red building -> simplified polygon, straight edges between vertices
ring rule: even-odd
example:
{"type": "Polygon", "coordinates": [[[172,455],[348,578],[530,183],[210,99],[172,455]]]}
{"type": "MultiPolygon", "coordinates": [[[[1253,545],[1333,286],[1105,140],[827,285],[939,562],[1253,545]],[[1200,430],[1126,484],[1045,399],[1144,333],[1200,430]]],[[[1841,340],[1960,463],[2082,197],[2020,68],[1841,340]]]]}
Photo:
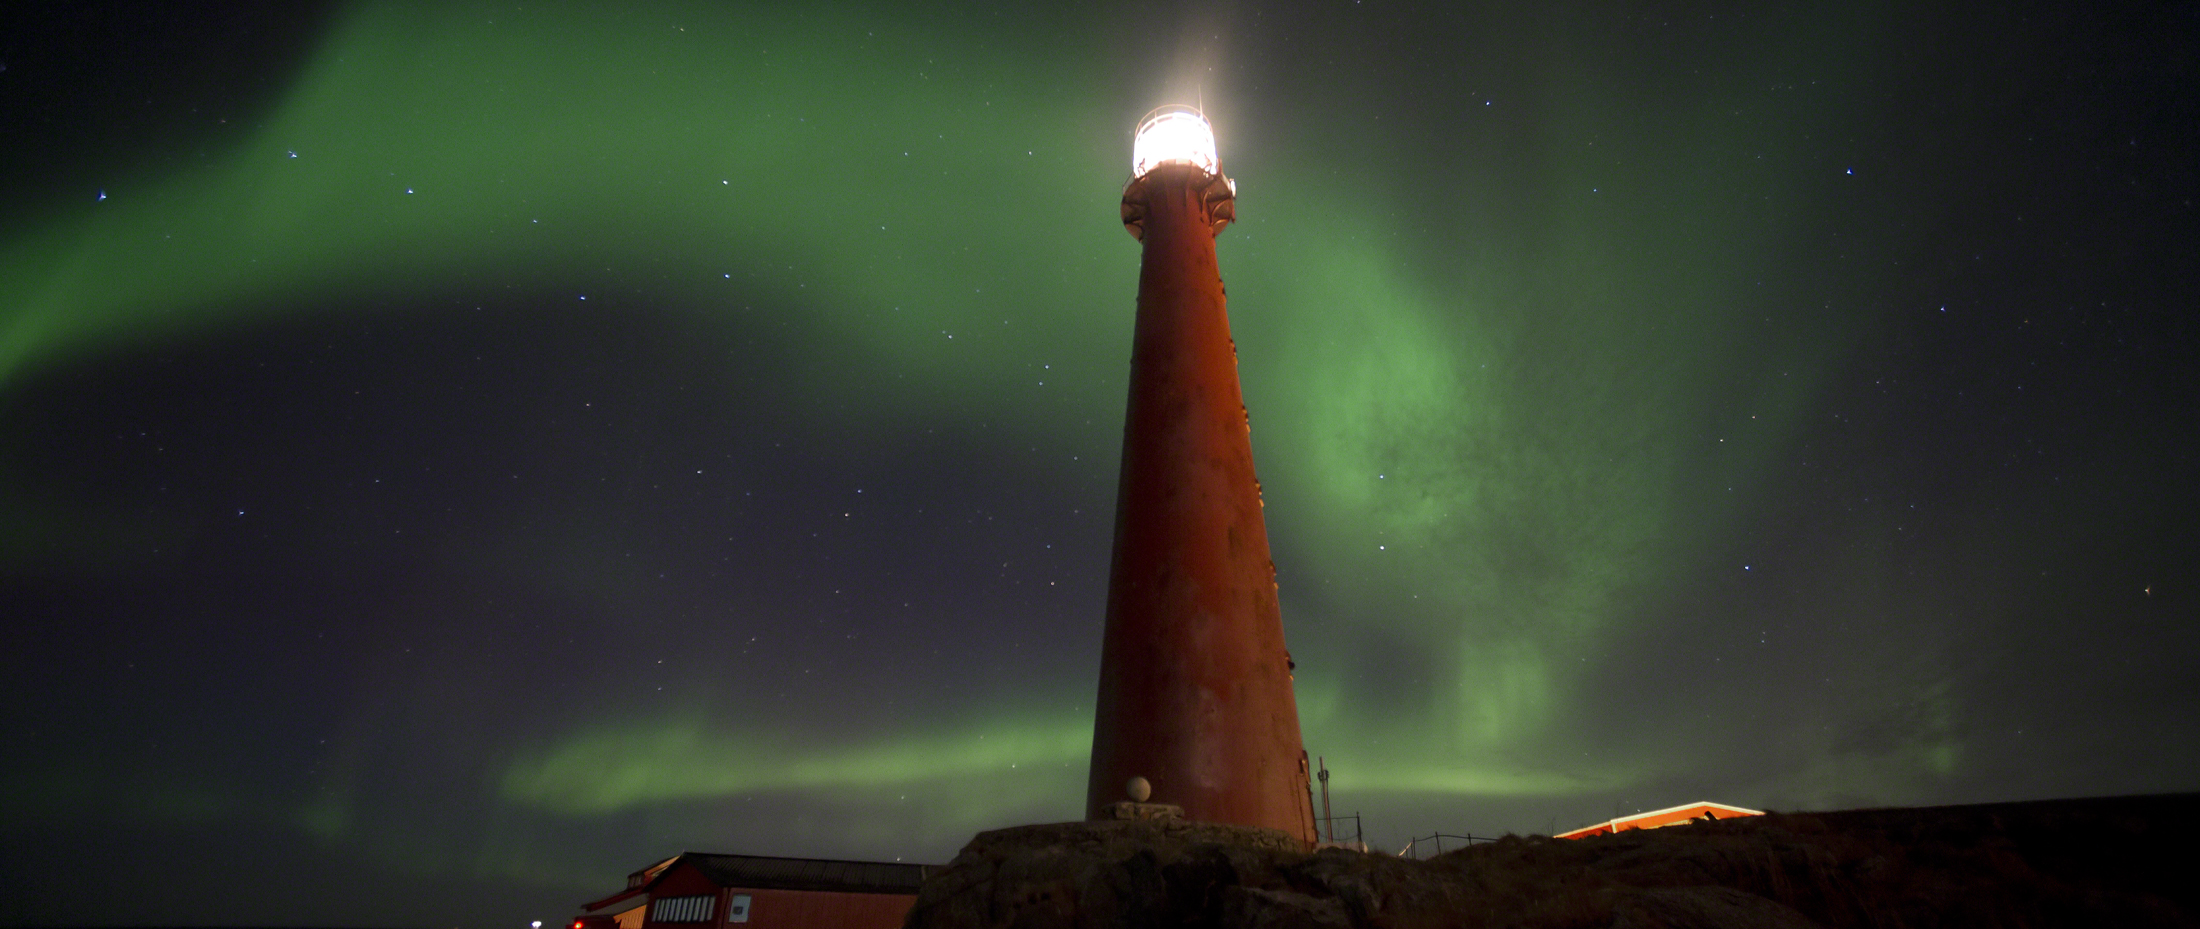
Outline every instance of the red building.
{"type": "Polygon", "coordinates": [[[1716,819],[1763,815],[1763,811],[1753,810],[1706,801],[1699,802],[1622,817],[1558,834],[1555,838],[1574,839],[1638,829],[1657,828],[1716,819]]]}
{"type": "Polygon", "coordinates": [[[925,877],[938,866],[898,863],[786,858],[686,852],[630,874],[625,890],[586,904],[570,929],[703,929],[736,924],[765,929],[797,927],[834,927],[892,929],[901,926],[925,877]]]}

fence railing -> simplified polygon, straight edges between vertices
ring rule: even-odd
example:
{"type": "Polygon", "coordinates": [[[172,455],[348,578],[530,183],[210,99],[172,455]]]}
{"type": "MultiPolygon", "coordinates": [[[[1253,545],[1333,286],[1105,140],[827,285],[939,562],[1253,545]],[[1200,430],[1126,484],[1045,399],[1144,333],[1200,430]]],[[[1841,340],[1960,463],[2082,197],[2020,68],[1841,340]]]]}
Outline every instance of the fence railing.
{"type": "Polygon", "coordinates": [[[1438,855],[1447,850],[1456,850],[1472,844],[1485,843],[1497,841],[1497,837],[1447,834],[1438,832],[1431,835],[1412,838],[1404,849],[1399,852],[1399,857],[1412,857],[1417,859],[1438,855]],[[1446,847],[1446,840],[1450,840],[1449,848],[1446,847]]]}
{"type": "Polygon", "coordinates": [[[1336,816],[1328,819],[1320,825],[1326,843],[1346,845],[1364,849],[1365,845],[1360,814],[1356,813],[1348,816],[1336,816]]]}

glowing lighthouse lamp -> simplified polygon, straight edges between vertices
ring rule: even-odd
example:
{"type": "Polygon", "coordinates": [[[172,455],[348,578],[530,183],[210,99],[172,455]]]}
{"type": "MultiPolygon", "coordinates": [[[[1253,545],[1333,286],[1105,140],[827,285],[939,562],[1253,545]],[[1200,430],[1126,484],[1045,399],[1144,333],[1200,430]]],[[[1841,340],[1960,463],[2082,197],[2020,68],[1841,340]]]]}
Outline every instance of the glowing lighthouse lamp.
{"type": "Polygon", "coordinates": [[[1216,144],[1210,124],[1198,110],[1188,106],[1173,105],[1156,108],[1140,121],[1133,137],[1132,178],[1123,198],[1122,217],[1128,231],[1136,238],[1143,240],[1147,176],[1160,167],[1172,165],[1188,165],[1213,181],[1198,193],[1214,220],[1212,230],[1218,234],[1234,217],[1235,182],[1221,174],[1216,144]]]}
{"type": "Polygon", "coordinates": [[[1220,174],[1216,145],[1210,125],[1197,110],[1182,106],[1166,106],[1154,110],[1142,120],[1134,135],[1132,177],[1141,177],[1158,165],[1173,162],[1187,162],[1210,174],[1220,174]]]}

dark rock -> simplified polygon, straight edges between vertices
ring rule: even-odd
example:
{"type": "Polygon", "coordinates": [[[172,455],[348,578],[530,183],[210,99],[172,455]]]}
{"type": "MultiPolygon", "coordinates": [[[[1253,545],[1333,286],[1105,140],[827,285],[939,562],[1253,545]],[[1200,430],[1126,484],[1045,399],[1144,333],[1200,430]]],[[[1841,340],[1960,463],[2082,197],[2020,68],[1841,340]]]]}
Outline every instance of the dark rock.
{"type": "Polygon", "coordinates": [[[1794,909],[1763,897],[1729,887],[1696,886],[1633,891],[1619,895],[1613,900],[1611,929],[1681,929],[1685,927],[1720,927],[1724,929],[1819,929],[1819,925],[1794,909]]]}
{"type": "Polygon", "coordinates": [[[1097,929],[1147,927],[1298,929],[1534,926],[1548,929],[1722,927],[2142,926],[2200,925],[2200,883],[2188,880],[2194,859],[2184,838],[2200,828],[2200,794],[1956,807],[1766,815],[1569,841],[1513,836],[1419,861],[1331,848],[1310,855],[1282,832],[1162,820],[1053,824],[983,832],[924,886],[906,924],[917,929],[1097,929]]]}
{"type": "Polygon", "coordinates": [[[1237,886],[1226,890],[1222,925],[1252,929],[1350,929],[1354,924],[1347,916],[1343,905],[1337,899],[1321,899],[1296,892],[1237,886]]]}
{"type": "Polygon", "coordinates": [[[1240,885],[1242,865],[1269,871],[1276,856],[1303,856],[1295,840],[1279,831],[1179,820],[1157,819],[1084,822],[1025,826],[981,833],[940,873],[926,882],[905,925],[913,927],[987,927],[991,929],[1094,929],[1172,925],[1217,925],[1227,906],[1224,890],[1240,885]]]}

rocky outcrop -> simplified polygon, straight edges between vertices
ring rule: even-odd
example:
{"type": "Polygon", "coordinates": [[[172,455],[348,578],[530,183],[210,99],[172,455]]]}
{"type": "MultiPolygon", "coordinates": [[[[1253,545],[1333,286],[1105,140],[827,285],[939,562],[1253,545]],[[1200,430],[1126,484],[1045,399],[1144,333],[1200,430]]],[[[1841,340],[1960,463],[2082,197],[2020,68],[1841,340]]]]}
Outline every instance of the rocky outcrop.
{"type": "Polygon", "coordinates": [[[2200,794],[1979,806],[1768,815],[1570,841],[1514,836],[1421,861],[1330,848],[1309,854],[1281,832],[1168,820],[1072,823],[1016,827],[981,834],[923,888],[906,924],[913,929],[1101,929],[1105,927],[1230,927],[1234,929],[1340,929],[1344,927],[1673,927],[2188,926],[2200,923],[2200,882],[2190,881],[2189,834],[2200,825],[2200,794]]]}
{"type": "MultiPolygon", "coordinates": [[[[914,927],[1016,927],[1021,928],[1179,925],[1186,913],[1208,913],[1220,920],[1225,888],[1243,888],[1241,873],[1265,871],[1276,861],[1301,855],[1297,841],[1278,831],[1167,819],[1083,822],[1025,826],[980,833],[943,871],[926,881],[906,925],[914,927]]],[[[1240,903],[1239,909],[1263,910],[1264,902],[1240,903]]]]}

